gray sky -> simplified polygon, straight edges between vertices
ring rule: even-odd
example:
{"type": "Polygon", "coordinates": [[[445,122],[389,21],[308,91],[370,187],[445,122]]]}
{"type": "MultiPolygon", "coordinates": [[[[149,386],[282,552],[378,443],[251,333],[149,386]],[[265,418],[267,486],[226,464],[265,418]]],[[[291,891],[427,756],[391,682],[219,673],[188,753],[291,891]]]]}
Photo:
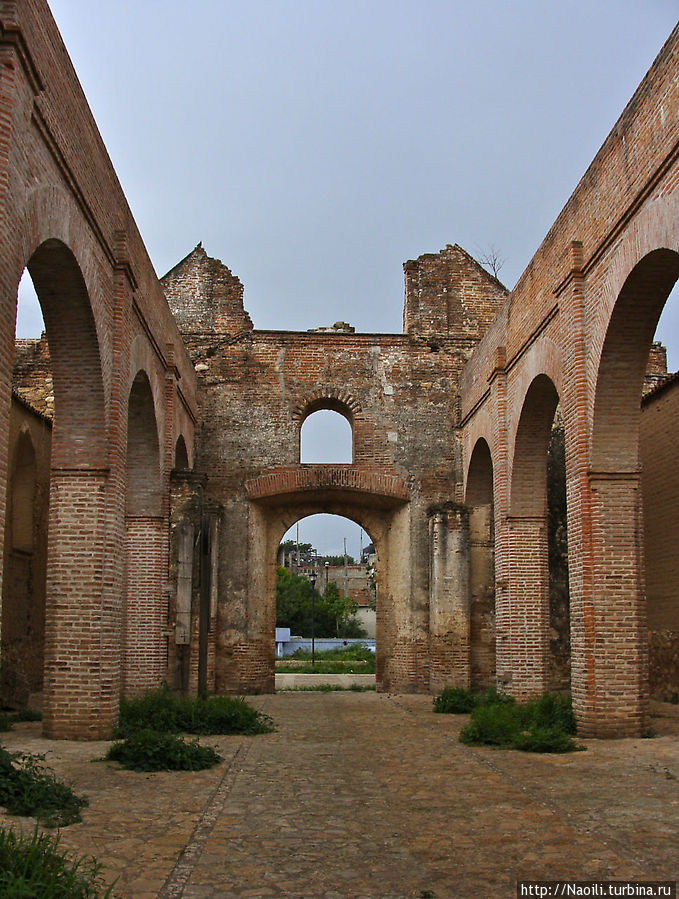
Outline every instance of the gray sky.
{"type": "MultiPolygon", "coordinates": [[[[678,19],[678,0],[594,0],[556,3],[534,0],[334,0],[195,0],[190,8],[173,0],[121,0],[111,4],[86,0],[53,0],[51,6],[158,275],[162,275],[201,240],[209,253],[225,262],[245,284],[245,304],[257,328],[305,329],[346,319],[360,331],[400,332],[402,327],[403,261],[457,242],[473,254],[493,243],[507,260],[499,277],[512,288],[678,19]]],[[[679,369],[679,299],[669,302],[659,336],[671,346],[670,368],[679,369]]]]}

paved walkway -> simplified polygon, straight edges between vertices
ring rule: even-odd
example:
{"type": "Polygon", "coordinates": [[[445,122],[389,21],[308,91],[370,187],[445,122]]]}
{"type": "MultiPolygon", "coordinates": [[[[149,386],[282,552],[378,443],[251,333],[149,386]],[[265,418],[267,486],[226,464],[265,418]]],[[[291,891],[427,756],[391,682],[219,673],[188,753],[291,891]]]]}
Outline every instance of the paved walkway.
{"type": "Polygon", "coordinates": [[[456,738],[465,717],[433,715],[429,696],[393,697],[368,693],[283,693],[252,700],[276,719],[277,733],[253,738],[217,737],[204,741],[219,746],[226,763],[203,773],[136,774],[99,761],[107,745],[43,741],[37,724],[20,724],[2,738],[7,747],[47,753],[47,762],[90,798],[81,823],[63,830],[62,845],[102,860],[108,880],[119,877],[115,895],[145,899],[153,897],[296,897],[300,899],[426,899],[514,897],[516,879],[678,879],[679,875],[679,720],[676,707],[666,706],[654,725],[661,735],[648,740],[588,741],[588,752],[560,756],[540,756],[463,747],[456,738]]]}

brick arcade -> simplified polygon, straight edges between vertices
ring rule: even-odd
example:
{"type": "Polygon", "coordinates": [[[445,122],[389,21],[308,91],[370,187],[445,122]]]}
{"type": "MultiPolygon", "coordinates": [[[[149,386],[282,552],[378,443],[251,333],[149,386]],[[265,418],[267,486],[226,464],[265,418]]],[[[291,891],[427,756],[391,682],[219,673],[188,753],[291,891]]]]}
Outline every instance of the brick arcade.
{"type": "MultiPolygon", "coordinates": [[[[658,543],[643,536],[663,492],[649,473],[657,460],[676,473],[676,416],[671,383],[643,401],[665,452],[645,454],[640,399],[657,319],[679,272],[679,126],[678,29],[671,36],[511,294],[456,244],[406,263],[403,334],[358,334],[343,326],[305,332],[257,331],[243,305],[243,287],[229,269],[199,246],[158,281],[52,19],[44,0],[0,3],[0,276],[4,300],[0,314],[0,524],[4,524],[2,663],[44,693],[46,735],[90,739],[109,735],[120,697],[167,680],[185,690],[254,692],[273,690],[276,550],[284,533],[297,519],[320,511],[345,515],[365,527],[378,555],[377,684],[388,692],[435,692],[447,684],[497,687],[522,698],[551,687],[547,450],[557,409],[564,427],[568,540],[570,679],[576,713],[584,735],[638,735],[646,725],[649,694],[649,629],[655,689],[678,689],[679,598],[671,567],[653,563],[647,599],[644,570],[658,543]],[[299,434],[306,418],[323,408],[338,412],[352,425],[352,461],[346,464],[302,465],[299,434]],[[28,267],[44,312],[47,340],[14,350],[17,281],[28,267]]],[[[677,535],[676,517],[664,511],[668,534],[677,535]]]]}

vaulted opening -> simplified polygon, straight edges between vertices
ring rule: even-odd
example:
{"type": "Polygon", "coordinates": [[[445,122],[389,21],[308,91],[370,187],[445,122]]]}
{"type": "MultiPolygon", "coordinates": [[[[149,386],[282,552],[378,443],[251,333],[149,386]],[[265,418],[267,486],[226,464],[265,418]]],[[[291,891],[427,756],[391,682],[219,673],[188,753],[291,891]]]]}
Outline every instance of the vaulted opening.
{"type": "Polygon", "coordinates": [[[353,435],[351,422],[347,414],[328,408],[321,408],[314,411],[306,417],[302,425],[300,435],[300,461],[304,464],[351,464],[353,460],[353,435]]]}
{"type": "Polygon", "coordinates": [[[302,518],[285,533],[277,551],[276,610],[276,652],[277,689],[284,688],[291,677],[310,673],[319,675],[340,674],[360,685],[374,685],[378,593],[377,586],[377,556],[374,545],[363,528],[354,521],[338,515],[318,514],[302,518]]]}

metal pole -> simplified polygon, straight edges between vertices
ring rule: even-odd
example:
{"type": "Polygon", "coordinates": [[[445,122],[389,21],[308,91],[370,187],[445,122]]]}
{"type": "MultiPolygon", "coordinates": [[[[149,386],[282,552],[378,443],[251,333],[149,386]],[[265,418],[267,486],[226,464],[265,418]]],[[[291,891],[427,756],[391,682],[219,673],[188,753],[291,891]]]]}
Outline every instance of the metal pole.
{"type": "Polygon", "coordinates": [[[313,569],[310,578],[312,589],[312,619],[311,623],[312,637],[312,667],[315,667],[315,591],[316,573],[313,569]]]}

